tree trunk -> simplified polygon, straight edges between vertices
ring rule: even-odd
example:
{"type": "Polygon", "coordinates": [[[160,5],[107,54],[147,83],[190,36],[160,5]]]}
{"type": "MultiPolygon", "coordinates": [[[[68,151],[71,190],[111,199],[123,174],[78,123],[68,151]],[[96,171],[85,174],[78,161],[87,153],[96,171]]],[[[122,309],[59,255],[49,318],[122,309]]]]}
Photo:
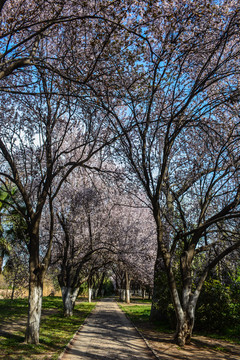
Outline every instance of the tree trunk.
{"type": "Polygon", "coordinates": [[[193,328],[194,326],[194,310],[190,308],[186,312],[182,312],[182,311],[177,314],[177,326],[175,335],[175,339],[178,345],[180,346],[184,346],[185,344],[189,344],[191,340],[193,328]]]}
{"type": "Polygon", "coordinates": [[[28,320],[26,334],[25,338],[25,342],[33,344],[38,344],[39,342],[39,337],[40,323],[42,303],[43,287],[43,281],[40,280],[38,276],[35,276],[35,280],[32,275],[31,277],[30,275],[29,293],[28,312],[28,320]]]}
{"type": "Polygon", "coordinates": [[[72,300],[73,308],[74,310],[76,300],[79,292],[79,288],[80,287],[76,288],[72,291],[72,295],[71,298],[72,300]]]}
{"type": "Polygon", "coordinates": [[[126,303],[129,304],[130,302],[130,289],[126,289],[126,303]]]}
{"type": "Polygon", "coordinates": [[[0,275],[2,272],[3,263],[3,259],[4,255],[3,257],[2,253],[1,251],[0,258],[0,275]]]}
{"type": "Polygon", "coordinates": [[[14,299],[15,287],[15,281],[12,286],[11,299],[12,301],[14,299]]]}
{"type": "Polygon", "coordinates": [[[73,315],[73,305],[71,297],[72,293],[72,289],[68,287],[62,286],[64,287],[61,287],[62,296],[64,311],[64,315],[65,317],[69,317],[73,315]]]}
{"type": "Polygon", "coordinates": [[[72,289],[71,287],[66,286],[62,285],[61,288],[62,297],[64,310],[64,316],[67,317],[71,317],[73,314],[73,312],[75,305],[76,300],[78,295],[79,289],[79,288],[72,289]]]}
{"type": "Polygon", "coordinates": [[[120,301],[125,301],[126,299],[126,290],[121,288],[119,291],[120,299],[120,301]]]}
{"type": "Polygon", "coordinates": [[[105,277],[105,272],[103,272],[101,278],[98,291],[97,294],[97,296],[103,296],[103,285],[105,277]]]}
{"type": "Polygon", "coordinates": [[[127,270],[125,274],[126,288],[126,303],[128,303],[129,305],[130,301],[130,278],[128,273],[127,270]]]}
{"type": "Polygon", "coordinates": [[[15,274],[12,286],[11,300],[15,299],[14,298],[15,289],[16,283],[17,274],[15,272],[15,274]]]}
{"type": "Polygon", "coordinates": [[[88,302],[91,303],[92,301],[92,290],[93,290],[90,286],[88,289],[88,302]]]}
{"type": "Polygon", "coordinates": [[[40,323],[42,303],[43,289],[43,281],[46,270],[45,264],[39,264],[39,223],[36,223],[30,239],[30,243],[29,250],[30,248],[29,269],[29,287],[28,310],[28,319],[26,333],[25,338],[25,342],[31,344],[39,344],[39,337],[40,323]]]}
{"type": "Polygon", "coordinates": [[[118,289],[119,297],[119,301],[120,301],[124,300],[122,298],[122,289],[120,288],[118,289]]]}
{"type": "Polygon", "coordinates": [[[156,260],[154,271],[154,285],[152,293],[152,303],[150,316],[150,320],[153,321],[161,321],[166,322],[168,321],[167,310],[167,305],[171,302],[171,298],[170,293],[168,288],[168,284],[166,274],[163,269],[163,264],[159,253],[158,256],[156,260]]]}

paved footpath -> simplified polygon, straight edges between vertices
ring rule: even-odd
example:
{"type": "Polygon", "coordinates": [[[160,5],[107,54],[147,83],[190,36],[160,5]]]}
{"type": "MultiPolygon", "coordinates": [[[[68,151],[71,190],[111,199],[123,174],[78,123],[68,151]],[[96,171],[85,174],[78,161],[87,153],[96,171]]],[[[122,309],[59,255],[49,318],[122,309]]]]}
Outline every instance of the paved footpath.
{"type": "Polygon", "coordinates": [[[87,319],[85,324],[80,329],[77,333],[66,351],[61,358],[61,360],[129,360],[154,360],[156,359],[143,340],[139,335],[131,323],[126,317],[124,313],[120,310],[117,304],[111,299],[105,299],[97,303],[96,307],[92,313],[87,319]]]}

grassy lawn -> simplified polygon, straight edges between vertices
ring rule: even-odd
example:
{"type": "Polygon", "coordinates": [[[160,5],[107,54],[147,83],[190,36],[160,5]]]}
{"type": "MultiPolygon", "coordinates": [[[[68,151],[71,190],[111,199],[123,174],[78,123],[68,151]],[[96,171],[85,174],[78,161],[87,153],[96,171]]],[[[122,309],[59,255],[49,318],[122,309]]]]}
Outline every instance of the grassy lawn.
{"type": "Polygon", "coordinates": [[[163,324],[159,322],[151,322],[151,324],[149,320],[151,309],[151,304],[148,299],[143,301],[141,300],[134,300],[131,304],[117,303],[120,307],[127,315],[136,326],[141,330],[142,327],[147,328],[145,327],[150,327],[155,330],[164,332],[169,333],[173,333],[173,329],[172,331],[167,324],[163,324]]]}
{"type": "MultiPolygon", "coordinates": [[[[147,328],[151,328],[151,330],[158,332],[170,333],[174,333],[174,330],[169,327],[168,324],[165,324],[158,321],[152,322],[149,321],[150,314],[151,308],[151,303],[149,302],[142,303],[142,301],[134,300],[131,304],[119,303],[118,304],[120,307],[127,315],[137,327],[140,331],[147,328]]],[[[206,336],[210,338],[228,341],[233,343],[240,344],[239,329],[229,329],[223,334],[214,334],[206,333],[203,331],[200,332],[196,330],[193,334],[206,336]]]]}
{"type": "Polygon", "coordinates": [[[43,299],[43,313],[41,321],[40,336],[40,345],[28,345],[23,343],[25,334],[27,315],[27,299],[7,300],[0,300],[0,359],[9,360],[25,360],[32,359],[40,360],[47,359],[56,360],[79,327],[83,322],[87,315],[91,312],[95,305],[84,302],[76,304],[74,314],[71,318],[67,318],[63,317],[62,304],[62,299],[59,297],[47,297],[43,299]]]}
{"type": "Polygon", "coordinates": [[[205,336],[199,336],[198,334],[193,337],[191,344],[182,348],[173,342],[173,335],[174,331],[169,328],[167,324],[163,324],[159,322],[150,322],[149,319],[151,308],[151,304],[134,301],[134,303],[128,304],[122,303],[118,303],[120,307],[132,321],[148,342],[150,346],[160,358],[168,360],[175,360],[184,359],[188,360],[192,359],[207,360],[217,360],[230,358],[233,359],[240,359],[239,355],[240,353],[240,347],[236,338],[232,339],[234,342],[229,342],[230,338],[227,336],[222,337],[218,335],[211,339],[208,334],[200,334],[205,336]]]}
{"type": "Polygon", "coordinates": [[[144,322],[149,320],[150,313],[151,309],[151,304],[149,303],[143,303],[135,304],[135,301],[133,306],[133,303],[129,304],[118,303],[120,307],[129,317],[133,322],[138,321],[142,321],[144,322]]]}

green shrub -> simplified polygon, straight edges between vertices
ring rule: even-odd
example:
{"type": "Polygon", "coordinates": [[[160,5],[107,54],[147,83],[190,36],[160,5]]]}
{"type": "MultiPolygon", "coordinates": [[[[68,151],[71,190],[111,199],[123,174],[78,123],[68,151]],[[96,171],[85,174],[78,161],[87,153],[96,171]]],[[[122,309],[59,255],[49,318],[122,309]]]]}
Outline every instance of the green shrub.
{"type": "Polygon", "coordinates": [[[199,298],[197,306],[196,315],[196,324],[195,328],[199,330],[203,330],[207,332],[211,332],[224,333],[228,332],[228,329],[232,329],[237,328],[240,321],[240,293],[237,289],[237,284],[233,282],[232,284],[227,286],[223,284],[218,280],[210,278],[208,281],[206,281],[199,298]]]}

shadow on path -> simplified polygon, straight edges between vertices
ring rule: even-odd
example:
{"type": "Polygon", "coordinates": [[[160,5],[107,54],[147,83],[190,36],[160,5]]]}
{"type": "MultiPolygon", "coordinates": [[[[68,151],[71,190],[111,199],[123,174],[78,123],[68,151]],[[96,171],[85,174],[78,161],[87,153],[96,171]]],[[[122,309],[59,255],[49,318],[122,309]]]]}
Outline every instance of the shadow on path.
{"type": "Polygon", "coordinates": [[[125,315],[119,308],[117,304],[111,299],[104,299],[96,305],[96,307],[92,314],[88,317],[86,322],[75,336],[70,345],[61,358],[61,360],[115,360],[119,359],[124,360],[155,360],[154,356],[125,315]]]}

